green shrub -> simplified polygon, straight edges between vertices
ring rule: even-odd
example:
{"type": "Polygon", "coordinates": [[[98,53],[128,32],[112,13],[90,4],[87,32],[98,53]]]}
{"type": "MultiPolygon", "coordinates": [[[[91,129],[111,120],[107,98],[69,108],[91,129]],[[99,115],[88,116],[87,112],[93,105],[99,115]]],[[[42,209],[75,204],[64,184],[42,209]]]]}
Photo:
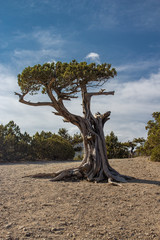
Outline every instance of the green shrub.
{"type": "Polygon", "coordinates": [[[158,162],[160,162],[160,144],[158,145],[152,149],[151,156],[151,161],[158,162]]]}
{"type": "Polygon", "coordinates": [[[71,144],[66,140],[59,136],[55,134],[54,134],[51,136],[48,135],[46,138],[42,132],[41,134],[37,133],[33,136],[32,149],[33,153],[35,158],[41,159],[56,160],[66,160],[73,159],[74,155],[74,150],[71,144]]]}

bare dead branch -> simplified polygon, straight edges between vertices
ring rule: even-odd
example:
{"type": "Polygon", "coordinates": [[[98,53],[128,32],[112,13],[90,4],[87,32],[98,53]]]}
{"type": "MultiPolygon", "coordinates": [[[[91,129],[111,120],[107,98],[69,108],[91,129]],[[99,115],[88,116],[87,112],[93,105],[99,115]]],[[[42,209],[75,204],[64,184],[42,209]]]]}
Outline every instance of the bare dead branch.
{"type": "Polygon", "coordinates": [[[52,106],[53,108],[53,106],[52,102],[33,102],[24,100],[24,95],[25,97],[26,93],[24,94],[23,95],[15,92],[16,93],[14,94],[19,96],[19,102],[20,102],[27,105],[34,106],[52,106]]]}
{"type": "Polygon", "coordinates": [[[113,91],[107,92],[103,92],[105,91],[101,90],[98,92],[91,92],[87,93],[88,98],[89,97],[103,95],[114,95],[115,92],[113,91]]]}

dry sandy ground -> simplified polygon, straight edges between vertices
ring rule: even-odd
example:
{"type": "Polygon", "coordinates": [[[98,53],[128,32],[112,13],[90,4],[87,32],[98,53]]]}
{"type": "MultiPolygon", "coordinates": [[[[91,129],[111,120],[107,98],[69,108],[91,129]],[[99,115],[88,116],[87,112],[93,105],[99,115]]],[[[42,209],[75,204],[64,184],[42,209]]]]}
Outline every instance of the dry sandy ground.
{"type": "Polygon", "coordinates": [[[122,173],[128,175],[134,176],[136,179],[117,187],[106,183],[91,183],[86,181],[74,182],[52,182],[47,179],[42,179],[22,178],[27,175],[46,172],[47,173],[71,166],[79,164],[74,162],[70,163],[42,163],[0,164],[0,240],[19,240],[25,239],[62,240],[102,240],[114,240],[135,239],[149,240],[151,239],[160,240],[160,163],[152,163],[144,158],[111,160],[111,165],[122,173]]]}

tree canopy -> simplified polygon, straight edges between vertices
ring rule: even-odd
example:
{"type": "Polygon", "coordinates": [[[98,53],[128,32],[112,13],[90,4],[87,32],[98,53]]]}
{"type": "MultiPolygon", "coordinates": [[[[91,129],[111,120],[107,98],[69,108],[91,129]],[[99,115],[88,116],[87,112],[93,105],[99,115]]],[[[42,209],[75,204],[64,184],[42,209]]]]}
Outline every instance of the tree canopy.
{"type": "Polygon", "coordinates": [[[18,83],[20,87],[23,94],[28,94],[26,93],[35,94],[40,90],[44,93],[48,93],[48,90],[54,90],[58,97],[64,100],[68,100],[74,96],[78,92],[79,92],[82,86],[93,87],[93,86],[102,85],[108,78],[116,76],[116,71],[113,67],[111,70],[111,65],[105,63],[100,65],[96,65],[95,63],[88,64],[85,62],[78,63],[75,59],[72,62],[68,63],[56,62],[58,63],[46,63],[42,65],[39,64],[32,67],[28,67],[24,69],[22,73],[18,75],[18,83]]]}

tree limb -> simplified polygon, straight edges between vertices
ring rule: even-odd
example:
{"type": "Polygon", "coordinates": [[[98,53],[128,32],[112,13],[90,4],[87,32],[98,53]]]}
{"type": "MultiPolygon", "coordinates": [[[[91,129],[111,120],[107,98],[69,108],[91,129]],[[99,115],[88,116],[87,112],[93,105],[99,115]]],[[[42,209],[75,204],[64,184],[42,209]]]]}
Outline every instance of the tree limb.
{"type": "Polygon", "coordinates": [[[24,96],[28,93],[22,94],[24,95],[14,92],[16,93],[14,94],[19,96],[19,102],[20,102],[27,105],[34,106],[52,106],[53,108],[53,106],[52,102],[34,102],[36,103],[24,100],[24,96]]]}
{"type": "Polygon", "coordinates": [[[101,90],[98,92],[91,92],[87,93],[87,97],[89,97],[101,95],[114,95],[115,91],[105,92],[101,90]]]}
{"type": "Polygon", "coordinates": [[[55,80],[55,78],[52,78],[52,79],[49,83],[47,87],[47,91],[48,95],[50,98],[56,110],[58,111],[59,107],[58,108],[58,103],[52,92],[52,87],[51,86],[52,84],[55,80]]]}

